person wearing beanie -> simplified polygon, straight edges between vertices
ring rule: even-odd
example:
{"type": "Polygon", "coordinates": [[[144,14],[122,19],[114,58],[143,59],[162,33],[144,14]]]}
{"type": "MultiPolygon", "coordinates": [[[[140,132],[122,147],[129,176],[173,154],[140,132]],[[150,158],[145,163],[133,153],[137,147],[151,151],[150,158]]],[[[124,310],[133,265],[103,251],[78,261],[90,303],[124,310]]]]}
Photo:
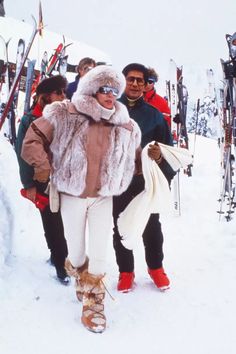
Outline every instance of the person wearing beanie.
{"type": "Polygon", "coordinates": [[[158,76],[156,72],[153,68],[148,68],[148,79],[146,84],[144,88],[144,100],[148,103],[156,108],[162,113],[168,124],[170,128],[171,126],[171,114],[170,109],[166,100],[166,99],[157,94],[155,88],[155,84],[158,80],[158,76]]]}
{"type": "MultiPolygon", "coordinates": [[[[176,173],[162,156],[158,142],[168,145],[172,145],[172,137],[166,121],[161,113],[155,108],[144,101],[143,91],[149,77],[148,69],[143,65],[138,63],[132,63],[123,68],[123,73],[126,79],[126,85],[125,90],[120,100],[128,109],[130,117],[134,119],[139,126],[142,134],[141,143],[142,149],[149,143],[148,152],[148,156],[157,163],[169,183],[176,173]],[[157,142],[154,144],[149,144],[153,141],[157,142]]],[[[113,198],[113,209],[114,225],[113,244],[119,271],[119,278],[117,288],[119,292],[128,292],[132,290],[134,285],[134,258],[133,251],[124,247],[122,243],[122,235],[120,235],[118,225],[118,219],[120,215],[134,198],[144,190],[144,178],[142,173],[134,175],[134,176],[128,189],[120,195],[113,198]]],[[[163,267],[163,235],[159,218],[159,214],[151,214],[144,231],[142,235],[148,272],[155,284],[160,290],[164,290],[168,288],[170,283],[163,267]]],[[[131,222],[137,223],[140,221],[135,219],[131,222]]]]}
{"type": "Polygon", "coordinates": [[[36,130],[31,126],[26,135],[22,150],[22,156],[35,170],[34,178],[42,183],[42,175],[46,179],[51,171],[52,181],[60,195],[61,210],[68,247],[68,258],[65,264],[68,274],[75,277],[76,295],[83,305],[81,321],[86,328],[94,332],[103,332],[106,327],[106,318],[104,312],[104,300],[105,294],[104,277],[106,270],[106,255],[113,224],[112,211],[112,197],[123,193],[128,187],[132,179],[135,169],[136,153],[138,157],[141,133],[137,123],[131,119],[125,106],[116,100],[123,92],[125,85],[125,77],[110,66],[99,65],[80,79],[77,90],[72,97],[72,101],[55,102],[44,109],[43,117],[35,122],[36,130]],[[46,137],[52,156],[52,163],[45,150],[42,136],[46,137]],[[86,248],[86,225],[88,225],[88,243],[86,248]]]}
{"type": "MultiPolygon", "coordinates": [[[[48,196],[45,192],[47,189],[49,180],[49,176],[45,181],[39,182],[34,179],[34,169],[21,158],[21,151],[24,138],[30,124],[41,117],[43,109],[49,104],[56,101],[61,101],[65,99],[65,91],[67,84],[66,79],[59,75],[44,79],[44,80],[39,83],[36,90],[36,95],[34,103],[30,112],[24,115],[21,119],[18,131],[15,148],[19,165],[19,171],[22,184],[24,188],[23,195],[38,206],[38,200],[47,200],[48,196]]],[[[42,221],[42,225],[44,230],[44,234],[50,254],[50,263],[55,266],[58,281],[64,285],[69,285],[70,279],[64,269],[64,263],[68,253],[60,210],[56,213],[51,212],[49,205],[46,205],[45,208],[39,208],[42,221]]]]}
{"type": "Polygon", "coordinates": [[[81,78],[90,70],[96,66],[96,64],[95,60],[89,57],[84,57],[86,58],[81,59],[77,67],[76,66],[77,75],[74,81],[68,84],[67,90],[66,93],[66,97],[71,100],[72,96],[77,89],[78,84],[80,79],[81,78]]]}

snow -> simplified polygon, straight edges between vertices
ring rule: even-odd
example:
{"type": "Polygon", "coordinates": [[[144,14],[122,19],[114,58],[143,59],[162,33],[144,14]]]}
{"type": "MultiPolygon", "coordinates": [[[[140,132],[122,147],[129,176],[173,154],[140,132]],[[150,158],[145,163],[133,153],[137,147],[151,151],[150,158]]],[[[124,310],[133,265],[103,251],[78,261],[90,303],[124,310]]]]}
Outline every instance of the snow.
{"type": "Polygon", "coordinates": [[[48,253],[38,212],[31,203],[21,197],[19,191],[21,187],[18,175],[18,167],[14,151],[4,137],[0,135],[0,302],[1,306],[0,327],[1,354],[63,354],[72,352],[83,353],[119,353],[178,354],[234,354],[236,342],[235,330],[236,296],[236,238],[235,219],[227,223],[223,217],[220,222],[216,211],[219,207],[217,200],[220,190],[220,155],[216,141],[197,136],[193,173],[193,177],[188,177],[181,172],[181,217],[171,214],[163,215],[161,219],[164,233],[165,267],[171,281],[171,288],[163,293],[156,288],[147,274],[141,240],[135,250],[136,288],[128,294],[121,294],[116,291],[118,273],[111,241],[109,248],[106,285],[114,300],[107,293],[105,309],[107,320],[107,330],[102,334],[95,334],[86,330],[80,322],[81,304],[76,301],[73,282],[68,288],[56,282],[54,269],[46,263],[48,253]]]}
{"type": "MultiPolygon", "coordinates": [[[[105,309],[107,320],[107,330],[102,334],[95,334],[87,331],[80,322],[81,306],[76,299],[73,282],[66,288],[56,281],[54,268],[45,263],[49,255],[43,233],[39,213],[31,203],[20,196],[20,183],[15,151],[0,133],[0,354],[64,354],[72,352],[91,354],[109,353],[116,354],[126,353],[171,354],[234,354],[236,343],[235,329],[236,297],[236,236],[235,219],[227,222],[217,214],[221,183],[220,154],[216,141],[197,136],[193,172],[193,177],[188,177],[181,172],[181,217],[166,214],[161,217],[164,236],[165,269],[171,281],[171,289],[163,293],[156,288],[147,274],[143,246],[141,240],[135,250],[135,290],[127,294],[119,294],[116,289],[118,274],[111,238],[109,249],[106,284],[114,300],[107,293],[105,309]]],[[[180,2],[173,0],[164,3],[157,0],[148,0],[145,7],[149,13],[144,16],[143,7],[132,1],[120,0],[118,8],[116,2],[104,0],[97,2],[93,0],[82,3],[72,0],[69,6],[63,6],[58,2],[55,16],[55,2],[42,2],[46,28],[99,48],[110,56],[114,65],[121,69],[130,62],[136,61],[155,67],[160,75],[156,90],[165,95],[165,80],[167,76],[169,59],[173,58],[177,64],[184,66],[184,81],[189,91],[190,99],[195,102],[197,98],[204,96],[207,85],[206,70],[213,67],[217,86],[222,78],[219,58],[227,59],[228,54],[224,34],[235,32],[235,2],[231,0],[220,2],[200,0],[194,10],[191,2],[184,0],[180,2]],[[227,7],[227,16],[221,16],[227,7]]],[[[14,2],[5,2],[6,15],[26,19],[32,26],[31,13],[37,16],[38,0],[24,0],[24,6],[16,6],[14,2]]],[[[193,152],[193,136],[191,136],[191,148],[193,152]]],[[[74,51],[70,56],[76,59],[74,51]]]]}

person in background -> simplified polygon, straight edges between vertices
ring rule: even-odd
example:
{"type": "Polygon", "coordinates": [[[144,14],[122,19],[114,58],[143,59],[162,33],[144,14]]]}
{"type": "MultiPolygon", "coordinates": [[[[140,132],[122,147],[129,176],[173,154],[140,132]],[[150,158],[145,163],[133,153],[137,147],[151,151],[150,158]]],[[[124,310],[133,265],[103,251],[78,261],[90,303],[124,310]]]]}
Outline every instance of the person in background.
{"type": "MultiPolygon", "coordinates": [[[[131,63],[125,67],[122,71],[126,79],[126,88],[120,100],[128,109],[130,117],[134,119],[140,127],[142,135],[141,144],[142,148],[153,141],[160,142],[168,145],[172,145],[172,137],[167,123],[162,114],[155,108],[144,101],[143,92],[149,77],[148,69],[143,65],[138,63],[131,63]]],[[[126,191],[120,195],[113,198],[113,208],[114,226],[113,243],[116,255],[116,259],[120,273],[117,287],[118,291],[125,292],[132,290],[135,276],[134,269],[134,258],[133,251],[125,248],[122,243],[118,228],[117,221],[121,212],[123,211],[133,198],[144,190],[144,179],[142,173],[135,174],[130,185],[126,191]]],[[[151,214],[148,222],[142,236],[144,245],[146,262],[148,267],[148,272],[155,284],[160,290],[164,290],[168,288],[170,283],[163,267],[163,236],[158,214],[151,214]]],[[[175,174],[173,170],[163,157],[159,146],[155,144],[150,144],[148,151],[148,156],[157,162],[169,183],[175,174]]],[[[138,223],[138,220],[131,221],[138,223]]]]}
{"type": "Polygon", "coordinates": [[[90,70],[96,66],[96,63],[94,59],[88,57],[84,57],[86,58],[81,59],[77,67],[76,66],[77,75],[74,81],[68,84],[66,92],[66,97],[71,100],[72,96],[77,89],[78,84],[80,79],[81,78],[90,70]]]}
{"type": "Polygon", "coordinates": [[[23,195],[28,199],[35,203],[39,208],[45,237],[50,253],[50,263],[55,266],[57,278],[62,284],[67,285],[69,284],[70,280],[64,268],[64,264],[68,253],[60,211],[56,213],[52,213],[49,206],[46,202],[48,197],[45,193],[48,186],[49,177],[43,182],[38,182],[34,177],[34,168],[25,162],[21,157],[21,151],[24,138],[30,124],[42,116],[43,109],[49,104],[56,101],[61,101],[65,99],[65,91],[67,84],[66,78],[58,75],[43,80],[37,87],[35,101],[31,111],[23,116],[19,126],[15,148],[18,160],[20,176],[23,187],[24,185],[23,195]]]}
{"type": "Polygon", "coordinates": [[[65,264],[68,274],[76,278],[76,293],[78,300],[82,300],[83,304],[81,321],[86,328],[94,332],[103,332],[106,327],[106,318],[104,314],[104,305],[105,289],[103,280],[106,269],[106,257],[109,240],[112,235],[112,196],[122,194],[128,187],[133,176],[135,165],[136,154],[140,145],[141,133],[137,123],[131,119],[125,106],[116,100],[124,90],[125,84],[124,76],[109,66],[100,65],[88,72],[80,81],[77,90],[72,97],[72,101],[55,102],[44,110],[43,117],[35,123],[37,130],[30,127],[25,137],[21,155],[35,170],[35,179],[39,181],[46,179],[52,170],[52,181],[60,194],[61,210],[68,247],[68,258],[65,264]],[[52,155],[52,163],[49,159],[44,146],[47,139],[52,155]],[[87,248],[86,245],[86,227],[88,223],[88,227],[87,248]],[[88,258],[85,254],[88,249],[88,258]]]}
{"type": "Polygon", "coordinates": [[[170,128],[171,126],[171,114],[170,109],[166,100],[166,99],[157,94],[155,89],[155,85],[158,81],[158,76],[156,72],[153,68],[148,68],[148,77],[147,82],[144,88],[144,100],[148,103],[156,108],[162,113],[168,124],[170,128]]]}

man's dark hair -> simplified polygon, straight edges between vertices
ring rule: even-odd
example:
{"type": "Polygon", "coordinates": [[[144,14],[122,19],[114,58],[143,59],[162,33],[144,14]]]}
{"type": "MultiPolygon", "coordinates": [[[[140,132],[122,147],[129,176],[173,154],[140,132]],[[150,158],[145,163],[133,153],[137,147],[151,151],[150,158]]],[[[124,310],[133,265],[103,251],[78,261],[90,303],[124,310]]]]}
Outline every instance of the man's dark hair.
{"type": "Polygon", "coordinates": [[[142,72],[144,77],[145,83],[147,83],[148,77],[148,71],[146,67],[142,64],[136,63],[132,63],[128,64],[123,70],[122,72],[126,78],[128,74],[131,71],[138,71],[142,72]]]}

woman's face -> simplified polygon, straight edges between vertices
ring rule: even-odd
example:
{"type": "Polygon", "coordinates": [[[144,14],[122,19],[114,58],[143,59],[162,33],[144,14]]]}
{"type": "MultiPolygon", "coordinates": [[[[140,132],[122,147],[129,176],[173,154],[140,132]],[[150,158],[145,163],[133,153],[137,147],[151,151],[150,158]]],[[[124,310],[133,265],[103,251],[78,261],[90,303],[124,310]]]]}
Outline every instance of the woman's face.
{"type": "Polygon", "coordinates": [[[59,89],[55,91],[53,91],[50,95],[50,99],[51,103],[56,101],[60,101],[64,100],[66,96],[65,94],[65,90],[63,89],[59,89]]]}
{"type": "Polygon", "coordinates": [[[101,86],[95,96],[97,100],[100,105],[107,109],[111,109],[114,107],[114,103],[118,94],[118,90],[114,88],[106,86],[102,87],[101,86]]]}

